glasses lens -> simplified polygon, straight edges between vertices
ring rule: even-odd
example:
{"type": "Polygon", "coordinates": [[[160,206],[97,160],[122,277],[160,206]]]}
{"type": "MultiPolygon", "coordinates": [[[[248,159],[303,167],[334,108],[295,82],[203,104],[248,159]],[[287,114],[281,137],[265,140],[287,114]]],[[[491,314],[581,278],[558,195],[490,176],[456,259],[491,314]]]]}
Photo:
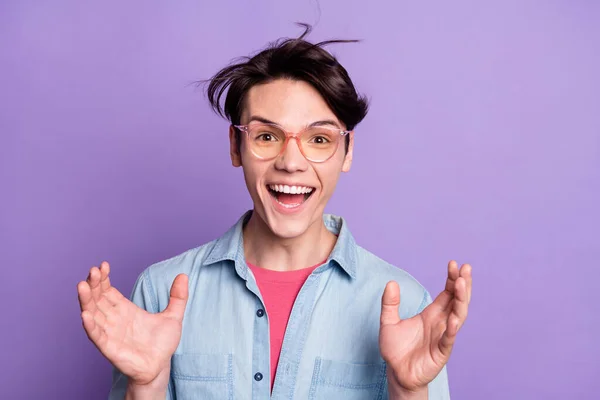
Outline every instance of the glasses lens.
{"type": "Polygon", "coordinates": [[[269,158],[277,156],[281,150],[285,142],[285,134],[282,130],[270,125],[254,125],[249,128],[249,145],[256,156],[263,158],[269,158]]]}
{"type": "Polygon", "coordinates": [[[340,137],[340,131],[323,127],[316,127],[306,130],[301,137],[301,141],[303,150],[307,158],[312,161],[324,161],[331,157],[336,151],[340,137]]]}

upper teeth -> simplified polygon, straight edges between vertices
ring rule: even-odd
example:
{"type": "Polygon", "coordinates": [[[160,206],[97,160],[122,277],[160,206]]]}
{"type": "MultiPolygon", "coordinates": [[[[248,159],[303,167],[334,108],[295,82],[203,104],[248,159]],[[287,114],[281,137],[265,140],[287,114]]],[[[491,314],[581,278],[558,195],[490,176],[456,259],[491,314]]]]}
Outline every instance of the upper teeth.
{"type": "Polygon", "coordinates": [[[278,192],[296,194],[300,194],[311,193],[313,189],[313,188],[309,187],[299,186],[277,185],[269,185],[269,188],[274,191],[278,192]]]}

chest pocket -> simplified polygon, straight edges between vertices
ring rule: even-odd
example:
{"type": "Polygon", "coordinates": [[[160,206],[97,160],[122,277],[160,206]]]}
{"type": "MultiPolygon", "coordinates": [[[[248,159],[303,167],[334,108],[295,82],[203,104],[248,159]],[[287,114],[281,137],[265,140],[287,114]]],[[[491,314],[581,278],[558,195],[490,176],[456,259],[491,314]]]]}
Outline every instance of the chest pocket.
{"type": "Polygon", "coordinates": [[[383,399],[386,379],[385,366],[385,362],[375,363],[354,363],[316,358],[309,395],[309,400],[329,400],[334,399],[357,400],[378,400],[383,399]]]}
{"type": "Polygon", "coordinates": [[[226,399],[233,400],[233,387],[232,354],[204,354],[188,353],[186,354],[173,354],[171,361],[171,373],[174,385],[175,399],[180,400],[205,399],[226,399]]]}

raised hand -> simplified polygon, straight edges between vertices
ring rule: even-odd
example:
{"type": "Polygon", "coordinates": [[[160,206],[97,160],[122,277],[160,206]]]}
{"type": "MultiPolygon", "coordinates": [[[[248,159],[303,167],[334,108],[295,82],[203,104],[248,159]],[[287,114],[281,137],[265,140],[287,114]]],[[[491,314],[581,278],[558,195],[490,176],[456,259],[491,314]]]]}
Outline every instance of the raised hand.
{"type": "Polygon", "coordinates": [[[389,384],[409,392],[415,392],[425,388],[439,373],[448,361],[458,332],[466,320],[471,296],[472,278],[471,273],[472,267],[468,264],[463,264],[459,271],[456,261],[450,261],[448,265],[448,276],[445,288],[420,314],[405,320],[399,319],[400,290],[397,282],[391,281],[386,285],[382,298],[379,344],[382,357],[387,362],[389,384]]]}
{"type": "Polygon", "coordinates": [[[183,317],[188,297],[188,277],[184,274],[178,275],[172,284],[168,306],[162,313],[151,314],[140,308],[125,297],[115,288],[111,286],[109,277],[110,265],[104,261],[99,268],[95,267],[91,268],[87,280],[79,282],[77,286],[83,324],[88,337],[106,358],[135,385],[146,385],[152,383],[161,373],[170,369],[170,360],[180,341],[183,317]]]}

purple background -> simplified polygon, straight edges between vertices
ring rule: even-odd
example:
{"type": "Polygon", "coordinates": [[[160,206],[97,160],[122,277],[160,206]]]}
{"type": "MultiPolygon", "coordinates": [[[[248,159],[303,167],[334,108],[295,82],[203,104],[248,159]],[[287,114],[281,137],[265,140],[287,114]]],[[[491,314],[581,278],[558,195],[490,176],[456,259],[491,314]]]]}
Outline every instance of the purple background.
{"type": "Polygon", "coordinates": [[[146,267],[221,235],[251,205],[240,170],[230,167],[226,122],[211,113],[202,92],[189,83],[208,77],[234,58],[257,50],[278,37],[300,34],[293,21],[319,22],[309,39],[362,38],[362,43],[329,47],[348,69],[359,90],[371,96],[371,112],[357,130],[354,168],[342,178],[328,211],[345,216],[359,244],[410,272],[435,294],[442,289],[448,259],[471,263],[474,268],[474,294],[468,321],[460,335],[448,368],[454,399],[598,399],[592,388],[600,372],[598,284],[600,177],[600,2],[591,1],[472,1],[468,2],[348,1],[104,1],[100,2],[3,0],[0,5],[0,243],[1,260],[0,399],[104,399],[110,386],[110,366],[88,341],[81,326],[75,286],[103,258],[111,262],[114,285],[129,295],[135,278],[146,267]]]}

